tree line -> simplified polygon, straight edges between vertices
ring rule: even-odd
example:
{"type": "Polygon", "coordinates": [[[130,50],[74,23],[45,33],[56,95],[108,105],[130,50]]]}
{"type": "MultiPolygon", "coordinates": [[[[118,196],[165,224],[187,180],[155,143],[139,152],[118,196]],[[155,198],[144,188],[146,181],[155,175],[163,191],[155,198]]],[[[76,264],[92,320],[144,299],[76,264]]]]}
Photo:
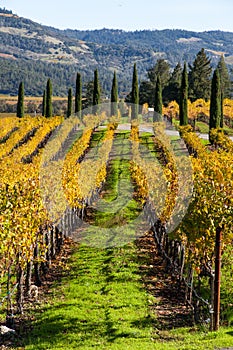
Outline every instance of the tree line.
{"type": "MultiPolygon", "coordinates": [[[[78,72],[76,76],[76,84],[74,104],[74,109],[73,106],[73,93],[72,88],[68,88],[67,109],[65,116],[68,118],[73,114],[73,112],[79,116],[81,116],[82,109],[92,106],[92,113],[96,115],[98,112],[98,107],[101,102],[101,90],[98,72],[97,68],[94,72],[94,77],[93,84],[90,84],[90,87],[88,93],[92,92],[92,97],[91,101],[85,101],[88,98],[84,98],[84,103],[83,104],[82,82],[82,78],[80,73],[78,72]]],[[[53,110],[53,106],[52,101],[53,91],[52,82],[50,78],[47,81],[46,88],[43,93],[41,108],[41,114],[47,118],[54,116],[53,110]]],[[[24,105],[24,82],[22,81],[19,85],[18,91],[17,110],[16,114],[18,118],[23,118],[25,110],[24,105]]],[[[114,71],[114,76],[112,86],[112,102],[118,102],[118,89],[116,75],[114,71]]],[[[114,115],[117,110],[118,106],[115,106],[115,109],[111,110],[114,115]]]]}
{"type": "MultiPolygon", "coordinates": [[[[219,61],[217,67],[212,75],[211,62],[202,48],[198,53],[192,65],[187,66],[186,61],[183,66],[179,62],[171,73],[169,63],[162,59],[159,59],[154,67],[148,70],[148,80],[138,83],[137,66],[135,62],[133,69],[132,87],[131,91],[125,98],[125,103],[131,103],[131,119],[137,119],[139,111],[139,106],[145,103],[154,108],[154,121],[161,121],[162,109],[162,105],[174,100],[178,102],[180,109],[180,125],[184,125],[188,124],[188,98],[192,101],[201,98],[207,100],[211,98],[210,119],[210,128],[218,128],[223,126],[223,111],[222,107],[223,99],[231,97],[231,83],[228,70],[223,55],[219,61]]],[[[83,93],[81,73],[77,72],[73,107],[73,92],[71,86],[68,90],[66,117],[70,116],[74,113],[78,113],[81,117],[81,110],[85,109],[92,106],[92,110],[93,114],[98,114],[98,105],[104,100],[104,96],[99,79],[98,68],[94,72],[94,79],[88,83],[85,93],[83,93]]],[[[42,115],[49,118],[53,115],[52,96],[52,80],[49,78],[43,94],[42,111],[42,115]]],[[[119,100],[118,95],[118,84],[116,70],[112,80],[111,96],[110,99],[113,104],[111,111],[111,115],[117,115],[118,105],[119,100]]],[[[17,109],[18,118],[24,116],[24,85],[22,81],[19,86],[17,109]]]]}
{"type": "MultiPolygon", "coordinates": [[[[159,59],[154,67],[148,70],[147,74],[148,78],[147,80],[141,82],[139,94],[140,96],[140,104],[148,103],[149,106],[153,106],[154,98],[154,93],[157,77],[160,76],[161,83],[163,91],[163,100],[164,104],[174,100],[179,103],[179,92],[181,84],[182,69],[184,69],[179,61],[172,72],[169,63],[163,59],[159,59]]],[[[192,101],[201,98],[207,100],[210,98],[212,71],[211,61],[207,56],[203,47],[197,54],[193,64],[189,64],[187,68],[188,70],[188,81],[189,85],[188,92],[188,98],[192,101]]],[[[222,55],[217,65],[217,67],[220,73],[221,85],[223,90],[224,98],[231,98],[231,82],[229,73],[223,56],[222,55]]]]}

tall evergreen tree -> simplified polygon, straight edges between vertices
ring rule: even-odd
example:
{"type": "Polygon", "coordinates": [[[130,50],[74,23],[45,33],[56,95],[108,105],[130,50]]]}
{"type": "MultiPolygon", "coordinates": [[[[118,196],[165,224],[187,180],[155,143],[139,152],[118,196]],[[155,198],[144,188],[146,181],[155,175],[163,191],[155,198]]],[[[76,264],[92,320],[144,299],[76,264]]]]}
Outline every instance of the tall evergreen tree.
{"type": "Polygon", "coordinates": [[[42,116],[45,116],[46,110],[46,91],[45,89],[43,93],[42,108],[42,116]]]}
{"type": "Polygon", "coordinates": [[[82,78],[80,73],[77,73],[76,80],[76,84],[75,101],[75,113],[79,114],[78,115],[78,117],[81,117],[82,103],[82,78]]]}
{"type": "Polygon", "coordinates": [[[219,71],[220,77],[221,87],[223,95],[223,98],[230,98],[231,96],[231,83],[229,73],[223,56],[222,55],[218,63],[217,67],[219,71]]]}
{"type": "Polygon", "coordinates": [[[139,101],[139,96],[138,83],[138,79],[136,63],[135,62],[133,72],[132,89],[131,101],[132,105],[131,119],[138,119],[138,115],[139,101]]]}
{"type": "MultiPolygon", "coordinates": [[[[223,108],[224,104],[224,95],[222,87],[221,88],[221,94],[220,105],[221,109],[220,122],[220,128],[223,128],[224,126],[224,112],[223,108]]],[[[221,83],[221,79],[220,77],[220,81],[221,83]]]]}
{"type": "Polygon", "coordinates": [[[111,96],[111,115],[113,116],[117,116],[118,112],[118,85],[117,80],[116,73],[114,70],[114,75],[112,83],[111,96]]]}
{"type": "Polygon", "coordinates": [[[168,62],[166,60],[162,59],[158,59],[154,67],[148,70],[148,77],[151,83],[156,84],[158,75],[160,76],[160,79],[162,87],[163,88],[168,84],[170,77],[170,66],[168,62]]]}
{"type": "Polygon", "coordinates": [[[163,97],[165,104],[167,101],[167,103],[175,100],[178,104],[179,102],[180,91],[182,72],[183,69],[179,61],[172,72],[172,73],[167,86],[163,89],[163,97]]]}
{"type": "Polygon", "coordinates": [[[98,74],[98,70],[96,69],[94,72],[94,79],[93,96],[93,114],[98,114],[99,110],[100,98],[100,87],[98,74]]]}
{"type": "MultiPolygon", "coordinates": [[[[218,69],[215,69],[212,80],[211,89],[210,109],[209,130],[211,133],[211,129],[215,129],[220,127],[221,113],[221,88],[220,77],[218,69]]],[[[214,142],[213,141],[211,137],[211,134],[209,134],[209,140],[212,144],[214,142]]]]}
{"type": "Polygon", "coordinates": [[[71,116],[72,112],[72,97],[73,99],[72,92],[72,88],[69,88],[68,92],[68,96],[67,111],[67,118],[69,118],[71,116]]]}
{"type": "Polygon", "coordinates": [[[162,120],[162,104],[163,106],[162,99],[162,89],[160,77],[158,74],[157,79],[155,91],[154,105],[154,109],[153,122],[157,122],[162,120]]]}
{"type": "Polygon", "coordinates": [[[84,96],[82,103],[82,108],[85,113],[85,111],[84,110],[93,106],[93,96],[94,84],[93,80],[84,84],[84,89],[83,98],[84,96]]]}
{"type": "Polygon", "coordinates": [[[148,103],[149,106],[152,107],[154,103],[154,96],[155,84],[149,81],[143,81],[140,83],[139,92],[139,104],[142,105],[145,103],[148,103]]]}
{"type": "Polygon", "coordinates": [[[50,77],[47,82],[46,91],[46,112],[45,117],[49,118],[52,117],[52,83],[50,79],[50,77]]]}
{"type": "Polygon", "coordinates": [[[17,117],[20,118],[24,117],[24,84],[22,81],[19,85],[18,94],[17,111],[17,117]]]}
{"type": "Polygon", "coordinates": [[[185,62],[183,67],[181,83],[180,94],[180,101],[179,106],[180,110],[179,115],[180,121],[180,125],[183,126],[188,124],[188,80],[187,67],[185,62]]]}
{"type": "Polygon", "coordinates": [[[158,59],[154,67],[150,68],[147,72],[148,77],[149,81],[142,81],[140,85],[139,92],[139,97],[140,105],[144,105],[143,104],[148,102],[149,106],[153,106],[154,104],[154,93],[156,85],[156,83],[158,75],[160,76],[160,79],[163,92],[164,92],[169,82],[170,76],[171,78],[170,71],[170,66],[166,60],[162,59],[158,59]]]}
{"type": "Polygon", "coordinates": [[[191,64],[190,66],[189,79],[189,98],[193,101],[197,99],[204,98],[202,99],[208,100],[210,97],[211,79],[212,69],[210,64],[211,60],[207,57],[205,52],[203,48],[198,52],[192,66],[191,64]]]}

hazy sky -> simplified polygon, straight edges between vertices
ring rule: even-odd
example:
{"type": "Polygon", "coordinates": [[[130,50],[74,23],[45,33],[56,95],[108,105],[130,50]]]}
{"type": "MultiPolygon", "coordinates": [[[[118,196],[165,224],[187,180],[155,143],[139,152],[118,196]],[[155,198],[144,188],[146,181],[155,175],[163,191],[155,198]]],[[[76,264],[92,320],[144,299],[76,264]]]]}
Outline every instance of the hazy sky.
{"type": "Polygon", "coordinates": [[[233,0],[196,0],[191,2],[182,0],[98,0],[41,0],[37,1],[23,0],[0,0],[0,7],[5,7],[23,17],[29,18],[39,23],[56,27],[62,29],[68,28],[77,29],[86,29],[113,28],[128,30],[155,29],[184,29],[197,31],[214,30],[218,29],[233,32],[233,0]]]}

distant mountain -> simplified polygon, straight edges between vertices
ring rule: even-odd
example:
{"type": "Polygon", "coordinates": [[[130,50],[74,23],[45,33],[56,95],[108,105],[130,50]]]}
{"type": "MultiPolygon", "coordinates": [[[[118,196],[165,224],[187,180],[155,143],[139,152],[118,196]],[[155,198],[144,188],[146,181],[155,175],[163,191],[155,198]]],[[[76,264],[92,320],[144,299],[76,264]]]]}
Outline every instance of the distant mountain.
{"type": "Polygon", "coordinates": [[[233,33],[220,31],[196,32],[181,30],[146,30],[130,32],[110,29],[80,31],[71,29],[63,30],[41,25],[28,19],[20,17],[5,9],[0,9],[0,93],[17,94],[19,82],[24,79],[26,94],[41,95],[46,84],[48,77],[52,78],[54,95],[66,95],[69,87],[75,87],[75,80],[77,71],[81,72],[85,82],[92,80],[94,68],[98,68],[103,89],[109,94],[114,69],[118,72],[119,88],[122,94],[130,91],[133,65],[136,61],[140,80],[146,79],[147,69],[152,67],[156,62],[158,58],[165,58],[173,68],[178,61],[192,63],[197,53],[203,46],[211,60],[214,67],[223,53],[230,69],[233,64],[233,33]]]}

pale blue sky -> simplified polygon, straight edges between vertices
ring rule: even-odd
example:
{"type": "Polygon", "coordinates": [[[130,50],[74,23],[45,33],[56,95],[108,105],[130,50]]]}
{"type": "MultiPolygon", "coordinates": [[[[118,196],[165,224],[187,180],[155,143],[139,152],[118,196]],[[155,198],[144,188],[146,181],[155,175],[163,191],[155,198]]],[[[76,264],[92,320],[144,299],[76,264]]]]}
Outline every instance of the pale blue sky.
{"type": "Polygon", "coordinates": [[[22,0],[0,0],[0,7],[5,7],[23,17],[29,18],[39,23],[53,26],[57,28],[64,29],[68,28],[75,29],[86,29],[113,28],[128,30],[155,29],[184,29],[197,31],[214,30],[218,29],[233,32],[233,0],[197,0],[190,2],[182,0],[80,0],[42,0],[38,1],[22,0]]]}

